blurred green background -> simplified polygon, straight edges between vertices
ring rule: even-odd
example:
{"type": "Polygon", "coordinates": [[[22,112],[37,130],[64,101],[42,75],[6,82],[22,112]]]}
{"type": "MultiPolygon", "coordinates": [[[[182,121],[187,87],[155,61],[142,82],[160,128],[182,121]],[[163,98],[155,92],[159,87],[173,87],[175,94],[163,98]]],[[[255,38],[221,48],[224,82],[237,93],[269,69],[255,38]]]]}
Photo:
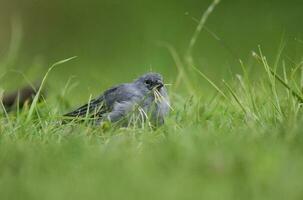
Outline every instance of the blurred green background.
{"type": "MultiPolygon", "coordinates": [[[[75,76],[73,82],[78,83],[74,91],[68,94],[78,98],[72,100],[73,104],[87,99],[89,94],[95,95],[104,89],[116,83],[129,81],[141,74],[151,70],[163,73],[167,82],[173,82],[177,72],[172,58],[167,49],[160,46],[158,42],[167,42],[176,48],[180,56],[184,56],[190,39],[202,14],[211,2],[210,0],[151,0],[130,0],[126,1],[114,0],[64,1],[60,0],[45,1],[39,0],[1,0],[0,7],[0,56],[3,63],[1,73],[7,72],[1,79],[1,85],[4,89],[15,88],[22,84],[21,76],[11,70],[17,70],[23,73],[33,81],[41,78],[49,66],[56,61],[73,56],[79,56],[76,60],[67,63],[52,72],[49,83],[52,92],[60,91],[69,78],[75,76]],[[7,63],[9,48],[14,45],[17,50],[7,63]],[[12,30],[15,26],[15,37],[12,30]]],[[[197,67],[215,80],[228,79],[231,73],[236,73],[240,71],[239,58],[247,64],[253,66],[255,62],[251,55],[251,51],[258,51],[259,44],[271,63],[273,62],[282,39],[286,41],[285,60],[290,63],[299,62],[302,57],[303,46],[302,39],[303,1],[297,0],[252,0],[248,1],[238,0],[223,0],[210,16],[206,24],[207,28],[221,40],[203,29],[194,50],[194,56],[197,67]]],[[[202,82],[201,87],[208,87],[207,83],[202,82]]]]}

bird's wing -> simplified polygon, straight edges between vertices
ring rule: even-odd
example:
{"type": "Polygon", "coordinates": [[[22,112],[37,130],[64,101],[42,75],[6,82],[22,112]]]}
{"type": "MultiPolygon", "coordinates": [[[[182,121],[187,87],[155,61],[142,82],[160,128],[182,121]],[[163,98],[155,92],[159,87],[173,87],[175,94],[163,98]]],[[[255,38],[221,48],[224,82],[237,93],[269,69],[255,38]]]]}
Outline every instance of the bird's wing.
{"type": "Polygon", "coordinates": [[[115,103],[127,102],[132,101],[136,98],[140,96],[140,94],[137,88],[134,84],[122,84],[118,86],[110,89],[105,92],[103,96],[104,96],[104,101],[109,111],[112,110],[115,103]]]}
{"type": "Polygon", "coordinates": [[[95,114],[99,112],[104,112],[105,110],[105,108],[103,104],[104,101],[104,97],[103,96],[99,96],[101,97],[92,100],[88,103],[80,107],[75,110],[64,115],[66,117],[84,117],[88,114],[90,115],[95,113],[95,114]]]}
{"type": "Polygon", "coordinates": [[[115,103],[118,102],[122,102],[129,101],[133,98],[138,96],[136,88],[131,84],[122,84],[111,88],[107,90],[99,97],[82,106],[71,112],[64,115],[64,116],[69,117],[83,117],[87,115],[87,114],[95,116],[101,117],[103,113],[111,112],[115,103]]]}

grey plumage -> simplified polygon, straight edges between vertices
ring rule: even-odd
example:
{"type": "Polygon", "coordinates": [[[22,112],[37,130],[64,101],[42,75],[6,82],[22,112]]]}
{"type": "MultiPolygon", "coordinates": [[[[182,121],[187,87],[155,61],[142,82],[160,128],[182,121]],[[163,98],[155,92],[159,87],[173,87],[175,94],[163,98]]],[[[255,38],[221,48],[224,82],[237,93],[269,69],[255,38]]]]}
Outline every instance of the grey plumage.
{"type": "Polygon", "coordinates": [[[164,117],[169,113],[169,101],[166,88],[163,83],[163,79],[161,75],[157,73],[148,73],[129,83],[121,84],[113,87],[107,90],[101,95],[88,103],[71,112],[63,115],[67,117],[83,117],[88,116],[94,119],[95,124],[99,124],[103,121],[108,120],[112,122],[123,122],[124,126],[126,124],[149,121],[154,125],[160,125],[164,123],[164,117]]]}

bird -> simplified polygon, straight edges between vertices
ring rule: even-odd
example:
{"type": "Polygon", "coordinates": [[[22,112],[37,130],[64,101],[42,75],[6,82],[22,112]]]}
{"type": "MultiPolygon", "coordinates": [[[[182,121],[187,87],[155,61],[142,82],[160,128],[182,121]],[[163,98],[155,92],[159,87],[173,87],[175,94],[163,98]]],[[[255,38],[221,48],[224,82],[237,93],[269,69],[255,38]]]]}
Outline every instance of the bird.
{"type": "MultiPolygon", "coordinates": [[[[30,105],[32,102],[38,90],[41,86],[41,82],[39,81],[38,83],[38,80],[35,84],[27,85],[21,88],[18,88],[16,91],[10,92],[5,91],[2,97],[0,97],[0,101],[2,101],[2,103],[6,112],[9,112],[14,111],[14,108],[18,108],[21,109],[27,105],[30,105]]],[[[38,100],[41,101],[46,97],[46,90],[42,90],[42,95],[40,95],[38,100]]]]}
{"type": "Polygon", "coordinates": [[[73,118],[87,118],[91,119],[95,125],[99,125],[105,122],[117,123],[120,122],[123,126],[127,126],[133,124],[148,122],[151,126],[159,126],[164,124],[164,118],[168,115],[170,106],[167,90],[164,84],[162,75],[158,73],[150,72],[139,77],[130,83],[125,83],[114,86],[105,91],[98,97],[93,99],[86,104],[64,115],[64,117],[73,118]]]}

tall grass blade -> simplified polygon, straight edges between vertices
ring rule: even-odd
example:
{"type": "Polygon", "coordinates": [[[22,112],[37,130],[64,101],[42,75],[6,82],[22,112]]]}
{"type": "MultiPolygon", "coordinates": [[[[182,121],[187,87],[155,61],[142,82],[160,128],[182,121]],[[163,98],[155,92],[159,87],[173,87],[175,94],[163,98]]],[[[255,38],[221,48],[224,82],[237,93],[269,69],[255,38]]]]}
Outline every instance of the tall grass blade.
{"type": "Polygon", "coordinates": [[[36,94],[30,107],[29,112],[26,119],[26,122],[29,122],[31,120],[33,113],[38,101],[40,95],[46,80],[50,72],[57,66],[67,62],[76,58],[76,56],[68,58],[67,59],[61,60],[53,64],[48,70],[43,78],[41,82],[41,84],[36,94]]]}
{"type": "Polygon", "coordinates": [[[300,103],[303,103],[303,97],[298,93],[291,88],[288,84],[288,83],[285,82],[282,77],[281,77],[271,69],[270,70],[270,71],[275,78],[285,87],[290,91],[293,96],[297,98],[300,103]]]}
{"type": "Polygon", "coordinates": [[[219,89],[219,87],[212,81],[202,72],[198,69],[196,67],[192,66],[192,68],[208,82],[213,88],[217,90],[217,92],[219,92],[225,99],[229,99],[227,97],[221,89],[219,89]]]}
{"type": "Polygon", "coordinates": [[[245,114],[247,114],[247,112],[244,106],[237,95],[227,83],[223,80],[223,82],[226,87],[231,94],[235,100],[239,105],[245,114]]]}
{"type": "Polygon", "coordinates": [[[215,8],[220,2],[220,0],[213,0],[213,1],[207,9],[203,14],[195,31],[193,34],[193,35],[190,40],[186,55],[186,59],[188,63],[189,66],[191,66],[193,65],[192,52],[198,38],[200,33],[204,26],[208,18],[215,8]]]}

